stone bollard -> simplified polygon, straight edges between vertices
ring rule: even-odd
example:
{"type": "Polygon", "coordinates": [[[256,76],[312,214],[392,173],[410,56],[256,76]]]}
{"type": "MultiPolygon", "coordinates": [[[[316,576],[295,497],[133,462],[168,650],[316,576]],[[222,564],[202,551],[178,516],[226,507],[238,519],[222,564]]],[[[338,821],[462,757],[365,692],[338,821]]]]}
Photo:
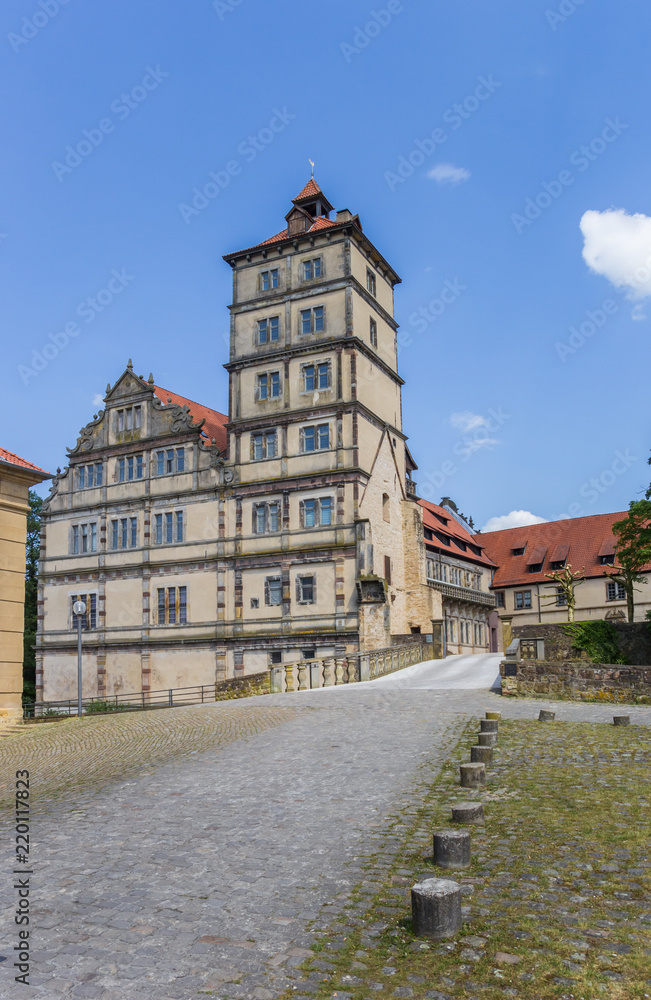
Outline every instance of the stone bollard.
{"type": "Polygon", "coordinates": [[[469,832],[460,830],[441,830],[433,833],[433,860],[439,867],[457,869],[470,867],[471,855],[470,836],[469,832]]]}
{"type": "Polygon", "coordinates": [[[413,885],[411,893],[413,931],[418,936],[439,940],[453,937],[460,931],[462,923],[461,906],[461,891],[458,883],[450,880],[434,878],[430,878],[413,885]]]}
{"type": "Polygon", "coordinates": [[[555,720],[555,712],[547,710],[540,710],[539,717],[539,721],[548,722],[555,720]]]}
{"type": "Polygon", "coordinates": [[[485,765],[482,763],[472,763],[460,765],[460,786],[467,788],[475,788],[485,786],[486,782],[485,765]]]}
{"type": "Polygon", "coordinates": [[[501,712],[497,711],[486,711],[485,716],[486,720],[496,721],[500,721],[502,717],[501,716],[501,712]]]}
{"type": "Polygon", "coordinates": [[[490,764],[493,760],[493,750],[491,747],[479,746],[471,746],[471,762],[476,763],[490,764]]]}
{"type": "Polygon", "coordinates": [[[483,733],[498,733],[499,729],[499,725],[498,721],[494,720],[480,720],[480,731],[483,733]]]}
{"type": "Polygon", "coordinates": [[[481,747],[492,747],[496,746],[498,738],[497,733],[482,733],[478,734],[478,745],[481,747]]]}
{"type": "Polygon", "coordinates": [[[630,715],[624,715],[622,716],[613,716],[613,722],[614,726],[630,726],[630,715]]]}
{"type": "Polygon", "coordinates": [[[476,802],[463,802],[455,804],[451,807],[452,821],[456,823],[467,824],[484,824],[484,819],[483,804],[476,802]]]}

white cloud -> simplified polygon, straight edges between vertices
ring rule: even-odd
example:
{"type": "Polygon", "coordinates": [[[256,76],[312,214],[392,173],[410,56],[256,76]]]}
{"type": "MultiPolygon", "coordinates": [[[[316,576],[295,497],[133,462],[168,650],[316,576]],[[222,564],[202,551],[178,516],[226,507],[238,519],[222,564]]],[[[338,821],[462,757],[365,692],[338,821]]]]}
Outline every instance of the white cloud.
{"type": "Polygon", "coordinates": [[[486,524],[479,530],[482,532],[487,532],[503,530],[508,528],[521,527],[541,523],[545,523],[547,519],[538,516],[530,512],[522,510],[513,510],[509,514],[490,518],[486,524]]]}
{"type": "Polygon", "coordinates": [[[634,307],[631,313],[631,316],[634,321],[642,321],[647,319],[647,315],[644,311],[645,307],[642,303],[637,303],[634,307]]]}
{"type": "Polygon", "coordinates": [[[457,167],[449,163],[439,163],[427,172],[427,177],[441,184],[447,183],[456,184],[469,179],[471,175],[467,169],[462,167],[457,167]]]}
{"type": "Polygon", "coordinates": [[[102,406],[104,402],[104,397],[100,394],[95,394],[92,399],[93,406],[102,406]]]}
{"type": "MultiPolygon", "coordinates": [[[[579,226],[584,238],[583,257],[590,270],[607,278],[615,287],[625,289],[628,298],[632,300],[642,300],[651,296],[651,218],[641,213],[629,215],[622,209],[612,209],[602,212],[591,210],[584,213],[579,226]]],[[[644,318],[638,309],[635,319],[644,318]]]]}
{"type": "Polygon", "coordinates": [[[488,419],[481,415],[475,414],[470,411],[459,411],[451,414],[449,420],[451,425],[464,433],[468,433],[480,427],[487,427],[489,423],[488,419]]]}

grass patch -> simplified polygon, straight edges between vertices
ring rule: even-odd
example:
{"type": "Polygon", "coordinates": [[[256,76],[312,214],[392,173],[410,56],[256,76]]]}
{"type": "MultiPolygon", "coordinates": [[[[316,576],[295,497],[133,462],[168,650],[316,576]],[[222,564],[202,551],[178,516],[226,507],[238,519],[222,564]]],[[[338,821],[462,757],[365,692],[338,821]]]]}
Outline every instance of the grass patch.
{"type": "MultiPolygon", "coordinates": [[[[486,791],[469,793],[458,786],[458,764],[467,761],[477,724],[467,731],[449,763],[423,793],[421,808],[392,817],[385,826],[387,835],[399,834],[403,843],[389,866],[385,852],[370,860],[367,880],[356,886],[342,915],[318,939],[314,957],[304,964],[306,995],[357,999],[405,997],[430,1000],[461,997],[503,1000],[505,995],[530,1000],[553,998],[637,1000],[651,996],[651,862],[651,731],[643,727],[617,728],[603,724],[505,721],[500,724],[499,748],[486,791]],[[425,874],[459,880],[464,894],[464,929],[454,941],[438,943],[415,938],[410,924],[410,885],[425,874]],[[477,797],[485,803],[486,827],[472,829],[472,867],[456,874],[435,869],[430,860],[432,830],[450,826],[450,803],[477,797]],[[405,835],[405,818],[412,820],[405,835]]],[[[301,996],[301,982],[288,995],[301,996]]]]}

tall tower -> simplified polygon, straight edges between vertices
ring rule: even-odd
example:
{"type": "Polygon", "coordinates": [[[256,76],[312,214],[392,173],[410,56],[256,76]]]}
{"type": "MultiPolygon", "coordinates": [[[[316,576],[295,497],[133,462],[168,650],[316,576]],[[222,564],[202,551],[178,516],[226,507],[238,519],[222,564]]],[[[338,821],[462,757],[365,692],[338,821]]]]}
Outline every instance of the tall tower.
{"type": "Polygon", "coordinates": [[[232,482],[229,562],[232,567],[234,668],[252,669],[302,656],[324,656],[389,644],[392,635],[431,630],[427,608],[408,596],[421,585],[422,518],[410,487],[411,462],[402,428],[393,292],[399,276],[364,234],[359,217],[346,210],[336,211],[313,178],[293,200],[283,231],[256,245],[223,257],[233,269],[229,374],[229,465],[225,477],[232,482]]]}

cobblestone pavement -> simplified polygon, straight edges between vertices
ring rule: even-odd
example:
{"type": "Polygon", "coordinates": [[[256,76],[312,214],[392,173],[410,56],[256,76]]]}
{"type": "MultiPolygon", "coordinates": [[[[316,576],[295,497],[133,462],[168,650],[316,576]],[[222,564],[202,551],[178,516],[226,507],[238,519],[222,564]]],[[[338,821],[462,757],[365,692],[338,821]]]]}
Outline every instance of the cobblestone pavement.
{"type": "MultiPolygon", "coordinates": [[[[391,690],[368,683],[342,690],[275,696],[123,716],[67,721],[6,739],[0,746],[1,779],[8,783],[18,767],[31,769],[33,798],[32,971],[30,987],[15,985],[11,958],[0,965],[0,997],[85,997],[103,1000],[168,1000],[211,995],[271,1000],[302,977],[297,967],[307,955],[313,929],[340,911],[370,855],[391,851],[397,833],[386,836],[382,818],[403,808],[406,814],[418,804],[419,785],[432,779],[453,748],[468,719],[496,706],[506,715],[535,718],[542,702],[508,700],[480,691],[391,690]]],[[[4,883],[0,954],[11,956],[15,933],[11,885],[12,817],[6,810],[1,837],[4,883]]],[[[557,717],[605,721],[612,717],[612,707],[560,704],[557,717]]],[[[628,709],[636,722],[651,724],[651,708],[628,709]]]]}

